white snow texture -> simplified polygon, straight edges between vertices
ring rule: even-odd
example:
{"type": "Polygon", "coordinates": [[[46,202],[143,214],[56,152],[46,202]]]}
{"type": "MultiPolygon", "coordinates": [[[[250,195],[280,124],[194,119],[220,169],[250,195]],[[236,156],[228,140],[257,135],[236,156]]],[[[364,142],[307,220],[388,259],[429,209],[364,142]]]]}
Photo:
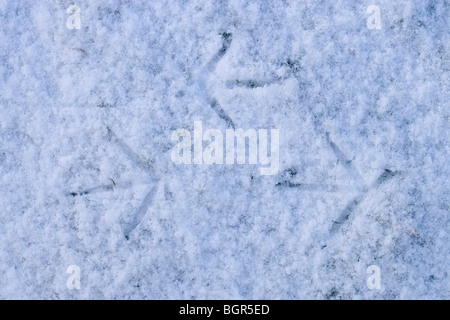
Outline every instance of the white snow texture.
{"type": "Polygon", "coordinates": [[[86,0],[64,1],[0,0],[0,251],[0,299],[449,299],[449,230],[450,192],[449,175],[450,1],[337,0],[309,1],[177,1],[86,0]],[[194,121],[202,121],[203,129],[280,129],[279,171],[274,175],[260,175],[260,164],[175,164],[171,159],[172,131],[184,128],[192,134],[194,121]],[[367,286],[371,264],[380,267],[380,289],[367,286]],[[66,26],[74,13],[66,10],[73,4],[79,8],[80,28],[66,26]],[[380,28],[369,28],[372,17],[371,4],[380,8],[380,28]],[[72,264],[80,268],[79,289],[68,285],[71,276],[72,264]]]}

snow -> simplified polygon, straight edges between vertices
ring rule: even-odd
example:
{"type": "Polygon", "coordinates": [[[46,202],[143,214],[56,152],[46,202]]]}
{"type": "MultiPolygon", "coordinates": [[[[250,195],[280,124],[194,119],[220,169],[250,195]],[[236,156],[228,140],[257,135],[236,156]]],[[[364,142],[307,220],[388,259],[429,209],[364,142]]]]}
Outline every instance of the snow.
{"type": "Polygon", "coordinates": [[[255,1],[235,0],[227,2],[205,1],[12,1],[0,0],[0,241],[0,299],[449,299],[449,221],[450,202],[449,163],[449,19],[450,4],[446,1],[255,1]],[[194,121],[202,121],[204,130],[215,129],[223,133],[230,128],[280,130],[279,171],[272,175],[260,175],[260,165],[176,164],[171,161],[172,131],[186,129],[193,136],[194,121]],[[366,285],[368,266],[380,266],[382,288],[371,290],[366,285]],[[80,8],[81,29],[67,29],[68,7],[73,4],[80,8]],[[73,265],[80,267],[80,289],[68,289],[66,268],[73,265]],[[367,29],[368,6],[380,7],[381,29],[367,29]]]}

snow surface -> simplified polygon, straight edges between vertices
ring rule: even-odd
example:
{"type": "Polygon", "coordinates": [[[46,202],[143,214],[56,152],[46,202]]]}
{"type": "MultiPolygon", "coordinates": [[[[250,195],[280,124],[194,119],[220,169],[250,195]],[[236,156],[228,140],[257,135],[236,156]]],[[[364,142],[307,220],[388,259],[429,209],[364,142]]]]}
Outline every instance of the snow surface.
{"type": "Polygon", "coordinates": [[[387,0],[331,1],[92,1],[0,1],[0,237],[0,299],[449,299],[449,230],[450,192],[449,173],[450,1],[393,1],[387,0]],[[258,165],[175,165],[169,156],[174,146],[170,133],[179,128],[192,129],[194,121],[202,121],[204,128],[225,131],[233,123],[238,129],[280,129],[280,169],[276,175],[261,176],[258,165]],[[75,3],[81,10],[81,29],[68,30],[66,8],[75,3]],[[367,29],[368,5],[380,6],[382,30],[367,29]],[[381,289],[369,290],[366,284],[370,264],[381,269],[381,289]],[[70,290],[66,284],[70,264],[81,269],[80,289],[70,290]]]}

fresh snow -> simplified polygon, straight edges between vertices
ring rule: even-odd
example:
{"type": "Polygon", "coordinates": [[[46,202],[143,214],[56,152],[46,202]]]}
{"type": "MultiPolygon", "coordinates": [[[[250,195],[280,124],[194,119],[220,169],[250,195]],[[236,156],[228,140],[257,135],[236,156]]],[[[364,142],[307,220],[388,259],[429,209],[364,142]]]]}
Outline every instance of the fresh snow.
{"type": "Polygon", "coordinates": [[[449,235],[450,189],[449,176],[450,64],[449,1],[392,1],[386,0],[328,1],[136,1],[80,0],[0,1],[0,299],[450,299],[450,239],[449,235]],[[215,129],[225,134],[227,129],[279,129],[279,171],[272,175],[260,175],[260,164],[174,164],[170,155],[177,142],[171,141],[172,132],[184,129],[193,135],[194,121],[201,121],[204,129],[215,129]],[[380,7],[381,30],[367,28],[371,4],[380,7]],[[71,4],[80,7],[80,29],[65,26],[72,13],[66,11],[71,4]],[[379,266],[380,289],[367,286],[369,266],[379,266]],[[79,289],[71,287],[73,266],[80,268],[79,289]]]}

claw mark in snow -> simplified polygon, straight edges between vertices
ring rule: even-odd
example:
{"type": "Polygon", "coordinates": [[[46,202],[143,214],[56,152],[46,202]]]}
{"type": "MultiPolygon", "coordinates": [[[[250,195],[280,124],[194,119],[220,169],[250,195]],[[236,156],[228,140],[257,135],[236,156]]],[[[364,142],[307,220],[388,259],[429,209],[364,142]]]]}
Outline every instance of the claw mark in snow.
{"type": "Polygon", "coordinates": [[[213,71],[217,64],[223,57],[229,48],[231,44],[232,40],[232,33],[222,33],[223,41],[222,46],[212,59],[211,59],[207,65],[208,70],[211,72],[213,71]]]}
{"type": "Polygon", "coordinates": [[[365,185],[364,181],[357,171],[354,167],[351,160],[349,160],[341,149],[332,141],[330,137],[329,132],[326,132],[326,139],[328,143],[332,149],[338,159],[341,159],[343,164],[347,170],[360,185],[364,186],[364,190],[365,189],[365,185]]]}
{"type": "Polygon", "coordinates": [[[112,140],[118,144],[121,148],[129,157],[132,160],[142,168],[144,169],[154,177],[153,181],[154,183],[142,202],[140,206],[134,215],[131,221],[125,222],[122,228],[125,236],[128,240],[131,233],[139,224],[142,219],[145,215],[152,202],[158,186],[160,179],[160,175],[156,171],[150,161],[146,160],[144,157],[140,156],[133,151],[126,143],[119,139],[115,133],[108,127],[108,134],[112,140]]]}
{"type": "Polygon", "coordinates": [[[231,45],[232,37],[232,33],[222,33],[223,41],[222,46],[219,50],[207,64],[205,69],[200,70],[196,83],[198,88],[198,92],[203,93],[205,102],[216,112],[221,119],[225,121],[227,125],[235,129],[235,124],[229,116],[220,105],[215,98],[210,96],[209,91],[206,85],[206,80],[208,75],[213,72],[217,64],[223,57],[231,45]]]}
{"type": "Polygon", "coordinates": [[[99,186],[87,189],[82,191],[76,192],[70,192],[69,194],[72,196],[80,196],[95,193],[105,191],[109,191],[113,190],[113,186],[109,185],[102,185],[100,186],[99,186]]]}
{"type": "Polygon", "coordinates": [[[210,105],[213,110],[219,115],[219,117],[225,121],[230,128],[231,126],[234,130],[235,129],[235,125],[231,118],[229,117],[217,102],[214,98],[210,105]]]}
{"type": "Polygon", "coordinates": [[[334,234],[338,230],[339,226],[343,224],[350,216],[350,215],[363,200],[368,196],[371,191],[375,190],[384,183],[394,177],[398,172],[394,172],[386,168],[383,173],[379,176],[375,182],[374,182],[365,190],[348,203],[347,205],[334,222],[331,228],[331,234],[334,234]]]}
{"type": "Polygon", "coordinates": [[[124,151],[126,155],[128,155],[130,159],[140,166],[142,168],[149,172],[156,177],[158,177],[159,176],[152,165],[152,163],[141,156],[135,153],[128,145],[118,138],[116,134],[109,128],[107,128],[108,130],[108,136],[110,140],[118,144],[120,148],[124,151]]]}
{"type": "Polygon", "coordinates": [[[124,225],[122,228],[125,236],[128,240],[130,234],[139,224],[142,219],[145,215],[148,209],[152,203],[154,196],[157,190],[158,185],[156,184],[151,187],[151,189],[147,194],[136,212],[133,217],[132,220],[127,223],[124,223],[124,225]]]}
{"type": "MultiPolygon", "coordinates": [[[[122,229],[127,240],[128,240],[131,233],[139,224],[142,219],[145,215],[152,202],[161,178],[159,172],[156,171],[152,162],[139,155],[132,150],[131,147],[124,142],[108,127],[108,140],[116,143],[129,158],[148,173],[150,174],[152,184],[150,189],[130,221],[122,223],[122,229]]],[[[81,196],[104,191],[112,191],[115,187],[115,181],[113,185],[103,185],[91,188],[78,192],[70,192],[69,195],[74,196],[81,196]]],[[[132,183],[121,183],[119,188],[131,187],[132,183]]]]}

